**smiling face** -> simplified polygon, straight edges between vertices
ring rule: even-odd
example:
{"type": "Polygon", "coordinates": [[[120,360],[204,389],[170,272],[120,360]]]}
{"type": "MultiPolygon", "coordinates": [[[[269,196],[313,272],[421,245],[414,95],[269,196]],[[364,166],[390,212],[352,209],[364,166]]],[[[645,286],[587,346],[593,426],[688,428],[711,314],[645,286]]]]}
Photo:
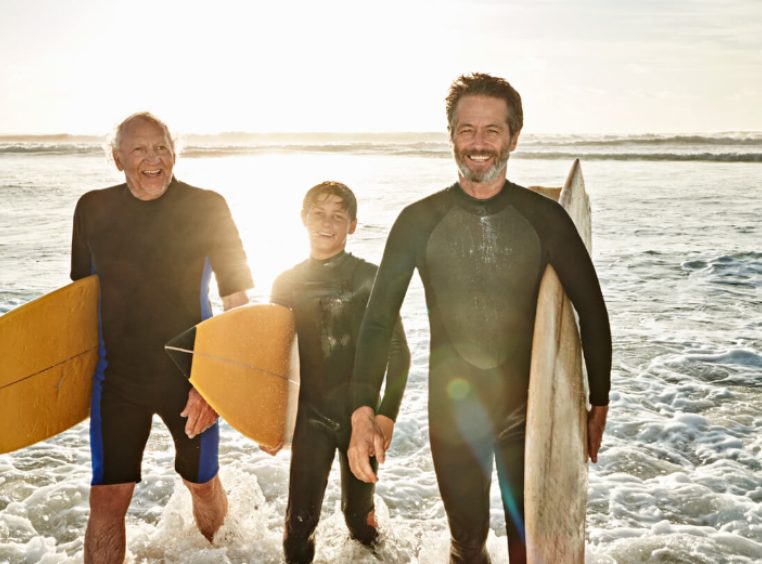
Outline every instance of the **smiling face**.
{"type": "Polygon", "coordinates": [[[307,230],[310,243],[311,257],[320,260],[324,260],[332,257],[343,251],[346,245],[347,236],[355,231],[357,220],[351,218],[344,202],[340,197],[332,194],[328,194],[318,198],[302,214],[302,219],[307,230]]]}
{"type": "Polygon", "coordinates": [[[459,169],[461,185],[466,192],[476,197],[482,197],[486,194],[492,195],[501,189],[506,177],[507,163],[510,152],[516,148],[519,136],[519,131],[512,135],[508,123],[508,108],[505,100],[489,96],[479,95],[466,95],[459,100],[451,133],[454,156],[459,169]]]}
{"type": "Polygon", "coordinates": [[[161,197],[166,191],[171,181],[175,157],[172,142],[166,129],[159,124],[143,117],[138,117],[123,125],[118,145],[113,150],[113,156],[117,169],[124,172],[127,185],[133,195],[140,200],[152,200],[161,197]]]}

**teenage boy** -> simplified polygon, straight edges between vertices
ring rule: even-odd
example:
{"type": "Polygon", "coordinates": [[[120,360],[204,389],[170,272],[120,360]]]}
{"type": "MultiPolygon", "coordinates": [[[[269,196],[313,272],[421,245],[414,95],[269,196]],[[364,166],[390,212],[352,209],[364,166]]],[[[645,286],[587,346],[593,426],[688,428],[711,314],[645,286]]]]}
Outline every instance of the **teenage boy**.
{"type": "MultiPolygon", "coordinates": [[[[373,498],[374,485],[360,481],[350,471],[347,454],[351,430],[350,382],[353,370],[357,336],[376,273],[377,266],[345,252],[347,237],[355,231],[357,223],[357,202],[354,194],[346,185],[336,182],[323,182],[310,189],[305,196],[301,215],[309,237],[310,258],[280,275],[273,284],[271,301],[293,309],[299,342],[301,381],[298,415],[292,445],[289,493],[283,545],[287,562],[311,562],[314,556],[314,536],[335,451],[339,451],[342,492],[342,509],[351,537],[367,545],[372,545],[378,537],[373,498]]],[[[410,363],[410,355],[401,323],[397,318],[388,357],[385,393],[377,411],[376,422],[382,430],[386,449],[390,443],[410,363]]]]}

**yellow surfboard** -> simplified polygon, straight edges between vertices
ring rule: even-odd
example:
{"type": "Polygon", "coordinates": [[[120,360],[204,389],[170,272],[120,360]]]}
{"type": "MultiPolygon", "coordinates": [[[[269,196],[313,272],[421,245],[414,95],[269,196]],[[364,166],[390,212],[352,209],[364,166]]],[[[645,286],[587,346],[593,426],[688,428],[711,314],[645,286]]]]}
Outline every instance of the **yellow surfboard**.
{"type": "MultiPolygon", "coordinates": [[[[548,265],[540,284],[533,341],[527,413],[525,465],[525,519],[528,561],[533,564],[584,563],[587,490],[587,396],[586,381],[582,367],[580,338],[575,314],[555,271],[548,265]]],[[[579,161],[575,161],[562,189],[537,189],[547,196],[556,198],[570,215],[589,251],[591,247],[590,206],[579,161]]]]}
{"type": "Polygon", "coordinates": [[[194,387],[220,416],[241,433],[266,447],[290,445],[296,418],[299,390],[299,373],[298,350],[293,314],[288,308],[273,304],[254,304],[235,308],[206,320],[166,344],[166,350],[194,387]]]}
{"type": "Polygon", "coordinates": [[[79,423],[89,415],[92,378],[98,359],[98,308],[99,284],[96,276],[89,276],[12,310],[0,317],[0,454],[25,447],[53,436],[79,423]]]}

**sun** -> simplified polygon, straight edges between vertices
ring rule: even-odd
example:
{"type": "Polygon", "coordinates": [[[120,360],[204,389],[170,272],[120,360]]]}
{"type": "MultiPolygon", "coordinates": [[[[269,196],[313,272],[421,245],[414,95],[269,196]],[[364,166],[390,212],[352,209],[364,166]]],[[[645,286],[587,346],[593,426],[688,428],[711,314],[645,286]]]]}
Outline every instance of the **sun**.
{"type": "MultiPolygon", "coordinates": [[[[189,180],[192,184],[217,191],[225,197],[238,230],[244,247],[255,283],[255,288],[249,293],[253,300],[259,302],[268,302],[273,281],[279,274],[308,257],[308,239],[300,218],[302,199],[307,189],[318,181],[294,170],[295,161],[293,156],[273,154],[259,155],[192,158],[179,156],[175,170],[177,177],[189,180]]],[[[213,288],[210,296],[215,307],[221,303],[213,288]]]]}

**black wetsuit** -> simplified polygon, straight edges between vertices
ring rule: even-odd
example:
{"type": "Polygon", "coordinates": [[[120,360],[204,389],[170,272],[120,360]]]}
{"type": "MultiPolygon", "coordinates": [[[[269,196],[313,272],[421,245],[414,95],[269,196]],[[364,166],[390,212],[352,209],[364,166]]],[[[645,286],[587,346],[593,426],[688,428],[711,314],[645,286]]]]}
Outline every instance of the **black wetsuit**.
{"type": "MultiPolygon", "coordinates": [[[[284,548],[287,562],[311,562],[314,555],[314,532],[319,520],[325,490],[335,451],[339,450],[342,490],[342,510],[352,537],[366,543],[372,542],[376,536],[376,530],[367,523],[368,514],[374,510],[373,498],[374,486],[357,480],[348,467],[347,450],[351,432],[351,404],[350,387],[357,337],[377,267],[346,252],[326,260],[309,259],[280,275],[273,284],[271,301],[290,307],[294,311],[299,343],[301,381],[298,417],[292,445],[292,455],[284,548]]],[[[384,396],[377,413],[396,419],[409,368],[410,356],[401,323],[397,317],[392,324],[390,352],[383,363],[382,374],[388,372],[384,396]]]]}
{"type": "Polygon", "coordinates": [[[358,341],[354,381],[354,407],[375,405],[383,373],[390,335],[413,272],[417,267],[424,286],[430,323],[429,412],[431,447],[439,486],[452,531],[452,561],[476,562],[487,560],[484,547],[489,525],[489,489],[494,455],[499,478],[509,538],[523,538],[523,462],[525,417],[531,348],[537,293],[546,264],[552,264],[579,315],[592,405],[607,405],[610,384],[611,338],[607,312],[593,264],[570,218],[558,203],[507,181],[500,193],[486,201],[472,198],[457,184],[407,207],[399,216],[390,233],[358,341]]]}
{"type": "Polygon", "coordinates": [[[159,199],[144,201],[135,198],[125,184],[87,193],[80,198],[74,214],[71,277],[75,280],[93,273],[98,274],[101,287],[99,317],[101,356],[94,378],[91,411],[91,444],[94,485],[139,482],[142,454],[149,434],[153,414],[158,412],[172,433],[176,449],[175,468],[187,481],[205,483],[217,473],[218,425],[190,440],[184,433],[186,420],[179,416],[187,400],[190,384],[181,376],[164,351],[166,342],[212,314],[207,289],[213,270],[222,296],[229,295],[253,286],[242,245],[225,200],[217,193],[192,187],[173,179],[165,193],[159,199]]]}

